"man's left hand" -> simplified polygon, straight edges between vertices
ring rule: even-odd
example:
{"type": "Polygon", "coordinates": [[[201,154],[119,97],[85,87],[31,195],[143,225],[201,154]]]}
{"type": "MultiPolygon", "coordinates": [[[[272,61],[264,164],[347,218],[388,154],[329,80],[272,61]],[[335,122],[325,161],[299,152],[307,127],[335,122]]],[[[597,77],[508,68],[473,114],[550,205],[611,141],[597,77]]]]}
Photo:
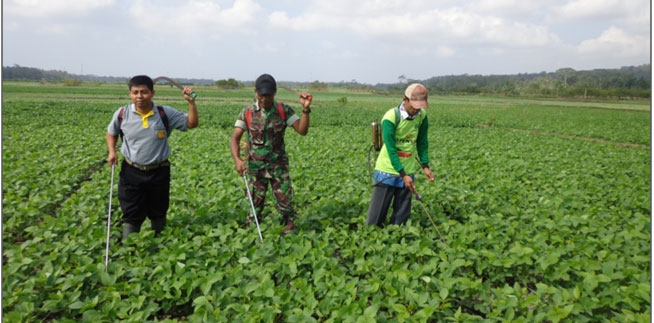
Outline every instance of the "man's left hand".
{"type": "Polygon", "coordinates": [[[312,99],[312,95],[308,92],[302,92],[301,94],[300,92],[299,99],[301,105],[302,105],[304,111],[310,107],[312,99]]]}
{"type": "Polygon", "coordinates": [[[434,175],[432,171],[428,168],[426,166],[423,170],[428,179],[429,182],[434,181],[434,175]]]}
{"type": "Polygon", "coordinates": [[[194,102],[195,100],[194,98],[190,96],[194,91],[191,87],[185,86],[182,92],[184,99],[188,101],[189,102],[194,102]]]}

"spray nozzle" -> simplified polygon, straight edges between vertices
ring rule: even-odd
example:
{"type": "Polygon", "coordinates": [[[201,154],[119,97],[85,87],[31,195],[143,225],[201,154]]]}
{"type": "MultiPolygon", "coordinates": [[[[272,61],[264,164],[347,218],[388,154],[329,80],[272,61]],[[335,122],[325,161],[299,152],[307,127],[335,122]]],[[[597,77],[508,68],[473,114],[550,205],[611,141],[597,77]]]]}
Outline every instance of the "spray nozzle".
{"type": "Polygon", "coordinates": [[[418,190],[415,190],[415,187],[413,192],[415,195],[417,200],[422,202],[422,198],[420,194],[416,191],[418,190]]]}

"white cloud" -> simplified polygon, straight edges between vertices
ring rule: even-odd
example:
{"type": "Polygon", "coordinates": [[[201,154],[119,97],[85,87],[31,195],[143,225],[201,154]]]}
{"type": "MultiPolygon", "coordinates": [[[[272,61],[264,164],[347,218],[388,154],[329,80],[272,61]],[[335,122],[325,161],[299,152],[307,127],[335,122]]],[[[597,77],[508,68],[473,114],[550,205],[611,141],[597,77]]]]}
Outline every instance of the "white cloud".
{"type": "Polygon", "coordinates": [[[447,46],[438,46],[436,50],[436,56],[442,58],[453,57],[456,53],[457,52],[453,49],[447,46]]]}
{"type": "Polygon", "coordinates": [[[323,40],[321,45],[323,49],[328,50],[338,49],[337,44],[330,40],[323,40]]]}
{"type": "Polygon", "coordinates": [[[260,46],[255,46],[253,47],[255,51],[265,53],[276,53],[280,51],[280,47],[276,44],[272,44],[268,43],[260,46]]]}
{"type": "Polygon", "coordinates": [[[583,41],[577,48],[578,53],[590,56],[606,56],[623,58],[628,57],[645,57],[649,54],[650,44],[650,39],[647,37],[629,34],[618,28],[613,26],[606,30],[597,38],[583,41]]]}
{"type": "Polygon", "coordinates": [[[199,33],[208,34],[214,37],[222,35],[228,32],[250,32],[249,26],[256,22],[256,18],[262,8],[252,0],[235,0],[232,7],[223,9],[216,1],[204,0],[195,0],[176,3],[176,6],[162,6],[158,2],[146,0],[140,0],[132,3],[129,11],[137,24],[146,30],[172,32],[185,35],[189,37],[198,36],[199,33]]]}
{"type": "Polygon", "coordinates": [[[339,24],[332,20],[331,23],[327,23],[320,21],[326,16],[308,13],[291,19],[286,12],[280,11],[273,11],[268,17],[268,23],[270,26],[282,29],[287,29],[295,31],[310,31],[325,28],[331,29],[330,25],[335,26],[339,24]]]}
{"type": "Polygon", "coordinates": [[[354,51],[347,49],[341,51],[337,51],[333,58],[335,58],[343,60],[352,60],[356,59],[361,58],[361,55],[354,51]]]}
{"type": "Polygon", "coordinates": [[[42,26],[38,28],[37,32],[44,35],[59,35],[66,36],[70,35],[74,31],[80,30],[81,26],[74,24],[58,23],[53,24],[49,24],[46,26],[42,26]]]}
{"type": "Polygon", "coordinates": [[[297,31],[302,30],[320,30],[341,31],[349,33],[354,33],[362,37],[379,39],[386,41],[403,41],[408,43],[425,42],[425,37],[431,41],[437,40],[458,43],[486,43],[511,46],[543,46],[553,42],[558,42],[558,37],[548,31],[545,26],[516,22],[493,16],[488,16],[475,13],[458,8],[423,10],[414,12],[406,12],[406,10],[397,10],[391,5],[371,6],[370,11],[377,13],[371,14],[358,9],[357,4],[349,14],[343,15],[334,8],[321,11],[311,10],[311,13],[301,14],[295,17],[289,17],[286,12],[276,11],[269,15],[268,22],[272,27],[297,31]]]}
{"type": "Polygon", "coordinates": [[[6,14],[34,18],[49,18],[55,16],[77,16],[84,15],[94,10],[112,6],[115,0],[87,0],[81,1],[59,0],[49,0],[45,1],[37,0],[10,0],[4,2],[3,6],[6,14]]]}
{"type": "Polygon", "coordinates": [[[575,0],[567,2],[564,6],[555,7],[552,11],[552,18],[556,21],[562,21],[580,19],[600,19],[604,18],[615,19],[624,19],[644,11],[649,12],[649,1],[645,0],[575,0]]]}
{"type": "Polygon", "coordinates": [[[477,0],[466,6],[466,9],[472,12],[480,13],[488,15],[490,13],[497,16],[505,16],[516,17],[524,15],[532,16],[541,13],[543,9],[543,2],[537,1],[511,0],[477,0]]]}
{"type": "Polygon", "coordinates": [[[20,24],[19,24],[15,22],[4,22],[2,28],[4,32],[20,32],[20,24]]]}
{"type": "Polygon", "coordinates": [[[477,52],[480,57],[495,56],[507,55],[507,50],[504,48],[478,48],[476,52],[477,52]]]}

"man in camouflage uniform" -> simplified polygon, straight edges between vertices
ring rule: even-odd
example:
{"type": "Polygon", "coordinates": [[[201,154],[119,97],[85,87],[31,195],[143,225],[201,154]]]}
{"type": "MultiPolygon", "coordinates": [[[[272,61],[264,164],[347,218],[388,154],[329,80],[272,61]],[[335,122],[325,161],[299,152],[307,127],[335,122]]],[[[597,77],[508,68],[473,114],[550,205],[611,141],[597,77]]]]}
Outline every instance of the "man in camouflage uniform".
{"type": "Polygon", "coordinates": [[[301,118],[297,116],[291,107],[274,100],[277,88],[274,78],[268,74],[263,74],[256,79],[255,86],[256,101],[242,110],[237,119],[230,145],[231,151],[235,164],[236,171],[242,175],[246,173],[248,177],[254,205],[256,212],[260,215],[263,210],[268,184],[272,187],[277,209],[281,213],[283,222],[285,224],[284,233],[290,232],[294,226],[295,212],[292,203],[293,191],[289,171],[289,162],[285,149],[284,138],[286,126],[292,126],[295,131],[301,135],[307,135],[309,126],[309,116],[312,97],[308,92],[300,93],[299,101],[303,109],[301,118]],[[247,168],[239,153],[241,137],[247,130],[247,168]]]}

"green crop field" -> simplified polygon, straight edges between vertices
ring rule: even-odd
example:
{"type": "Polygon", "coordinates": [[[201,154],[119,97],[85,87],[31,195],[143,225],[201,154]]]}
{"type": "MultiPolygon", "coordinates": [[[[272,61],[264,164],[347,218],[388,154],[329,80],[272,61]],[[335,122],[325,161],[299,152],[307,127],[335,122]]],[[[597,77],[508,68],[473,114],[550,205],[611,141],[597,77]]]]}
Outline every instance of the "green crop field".
{"type": "MultiPolygon", "coordinates": [[[[4,82],[2,109],[2,313],[5,322],[59,321],[64,322],[162,321],[287,322],[483,321],[550,322],[650,322],[651,115],[649,102],[578,102],[480,97],[430,97],[430,160],[437,180],[429,184],[421,173],[415,183],[443,237],[444,243],[417,202],[407,226],[371,227],[364,225],[371,191],[368,175],[369,124],[402,98],[334,90],[315,93],[309,133],[305,138],[288,129],[286,140],[299,218],[295,234],[280,236],[282,228],[270,194],[262,220],[263,246],[254,226],[243,226],[248,206],[241,177],[235,172],[228,145],[237,113],[253,98],[253,89],[224,90],[197,86],[200,127],[189,132],[172,132],[172,180],[168,227],[156,238],[146,223],[140,233],[119,244],[122,214],[117,201],[117,175],[114,184],[110,263],[105,273],[104,255],[111,171],[106,164],[105,130],[113,112],[129,101],[126,85],[98,84],[69,87],[53,84],[4,82]]],[[[187,105],[176,89],[158,86],[155,101],[186,111],[187,105]]],[[[277,99],[298,107],[296,95],[280,89],[277,99]]]]}

